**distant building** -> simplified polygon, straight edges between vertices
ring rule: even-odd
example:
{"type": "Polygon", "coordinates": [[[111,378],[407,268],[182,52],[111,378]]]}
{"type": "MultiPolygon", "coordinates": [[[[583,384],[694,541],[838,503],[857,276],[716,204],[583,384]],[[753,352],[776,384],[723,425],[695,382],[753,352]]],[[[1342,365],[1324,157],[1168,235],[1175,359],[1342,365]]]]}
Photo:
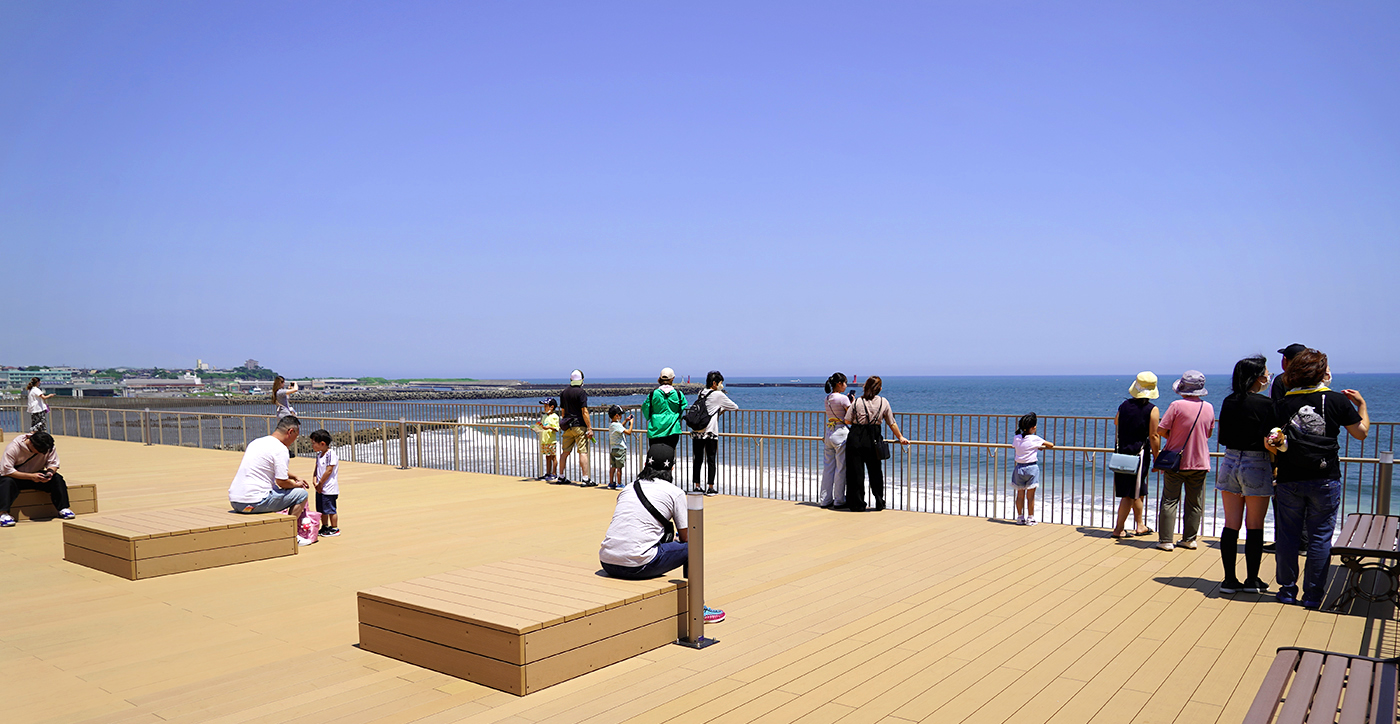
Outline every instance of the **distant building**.
{"type": "Polygon", "coordinates": [[[257,360],[253,359],[247,359],[243,366],[246,369],[259,369],[261,366],[257,360]]]}
{"type": "Polygon", "coordinates": [[[203,389],[203,384],[198,376],[191,374],[185,374],[178,378],[172,379],[144,378],[125,379],[122,384],[130,394],[138,394],[142,392],[169,391],[197,391],[203,389]]]}
{"type": "Polygon", "coordinates": [[[60,384],[66,385],[71,383],[77,370],[73,368],[53,368],[34,371],[17,370],[13,369],[4,371],[5,386],[10,388],[23,387],[34,377],[39,377],[41,386],[60,384]]]}
{"type": "Polygon", "coordinates": [[[202,359],[197,359],[197,362],[195,368],[196,371],[206,371],[212,369],[210,365],[202,361],[202,359]]]}
{"type": "Polygon", "coordinates": [[[317,389],[334,390],[357,384],[359,380],[350,378],[327,378],[325,379],[315,379],[311,381],[311,389],[317,389]]]}

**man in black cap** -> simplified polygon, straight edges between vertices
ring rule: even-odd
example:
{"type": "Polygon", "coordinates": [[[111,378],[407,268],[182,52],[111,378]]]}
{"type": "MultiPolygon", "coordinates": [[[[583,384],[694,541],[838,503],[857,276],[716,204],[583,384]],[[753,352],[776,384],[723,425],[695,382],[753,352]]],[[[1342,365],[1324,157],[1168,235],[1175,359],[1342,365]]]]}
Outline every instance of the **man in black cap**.
{"type": "MultiPolygon", "coordinates": [[[[622,489],[618,496],[613,517],[600,548],[599,557],[603,570],[611,577],[632,580],[656,578],[686,564],[688,560],[688,512],[685,494],[673,481],[674,447],[663,443],[655,443],[649,448],[644,467],[636,481],[622,489]]],[[[723,611],[706,606],[704,612],[705,623],[717,623],[726,617],[723,611]]]]}
{"type": "Polygon", "coordinates": [[[1276,404],[1284,397],[1287,391],[1286,373],[1291,359],[1299,353],[1307,349],[1306,345],[1294,343],[1278,350],[1282,357],[1280,364],[1283,372],[1275,376],[1270,391],[1270,397],[1276,404]]]}

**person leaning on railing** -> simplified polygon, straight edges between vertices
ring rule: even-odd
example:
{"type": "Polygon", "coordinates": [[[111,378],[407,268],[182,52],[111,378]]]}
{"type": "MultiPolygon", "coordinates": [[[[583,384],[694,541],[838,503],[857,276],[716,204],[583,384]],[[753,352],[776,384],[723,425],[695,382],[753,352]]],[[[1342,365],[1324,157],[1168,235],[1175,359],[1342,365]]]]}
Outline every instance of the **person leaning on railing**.
{"type": "Polygon", "coordinates": [[[680,437],[683,431],[682,418],[686,405],[685,394],[673,387],[675,372],[668,367],[662,370],[658,378],[658,387],[651,392],[643,402],[640,409],[642,418],[647,427],[648,445],[665,444],[675,449],[679,443],[680,437]]]}
{"type": "Polygon", "coordinates": [[[845,421],[846,412],[852,401],[852,396],[847,391],[847,378],[842,372],[834,372],[825,383],[826,396],[824,407],[826,417],[825,434],[823,438],[824,461],[819,490],[819,504],[822,509],[846,507],[845,489],[846,483],[846,443],[849,429],[845,421]]]}
{"type": "MultiPolygon", "coordinates": [[[[884,492],[881,450],[875,445],[864,445],[852,446],[848,441],[847,450],[846,502],[851,511],[862,512],[866,510],[864,490],[864,472],[869,471],[871,494],[875,500],[875,511],[884,511],[886,502],[884,492]]],[[[872,429],[871,436],[878,437],[881,423],[888,424],[900,444],[908,445],[910,441],[904,437],[897,424],[888,401],[878,395],[883,385],[879,376],[869,376],[864,384],[862,397],[852,403],[846,412],[845,421],[850,426],[866,426],[872,429]]]]}
{"type": "Polygon", "coordinates": [[[1275,520],[1277,601],[1288,604],[1300,601],[1307,608],[1320,608],[1326,584],[1332,541],[1341,495],[1341,474],[1337,436],[1343,427],[1357,441],[1367,438],[1370,422],[1365,400],[1358,391],[1349,389],[1337,393],[1326,386],[1332,377],[1326,354],[1309,348],[1292,357],[1286,375],[1287,393],[1275,406],[1275,415],[1282,429],[1266,438],[1266,448],[1277,455],[1278,474],[1275,489],[1275,520]],[[1309,537],[1300,598],[1298,582],[1299,537],[1305,529],[1309,537]]]}
{"type": "Polygon", "coordinates": [[[1263,553],[1263,525],[1274,490],[1272,464],[1269,453],[1265,450],[1265,439],[1275,425],[1275,407],[1273,401],[1261,392],[1267,388],[1270,376],[1265,358],[1260,354],[1237,361],[1232,376],[1232,393],[1221,402],[1218,442],[1225,450],[1216,475],[1215,488],[1220,491],[1226,522],[1220,536],[1224,579],[1219,590],[1223,594],[1267,592],[1268,586],[1258,575],[1263,553]],[[1246,578],[1242,584],[1236,572],[1238,540],[1242,521],[1246,531],[1246,578]]]}
{"type": "Polygon", "coordinates": [[[1129,398],[1120,404],[1114,418],[1116,440],[1115,449],[1116,453],[1140,456],[1135,474],[1114,473],[1114,491],[1119,500],[1116,523],[1112,533],[1113,539],[1148,535],[1155,532],[1145,524],[1145,500],[1148,490],[1148,472],[1151,468],[1151,461],[1160,452],[1159,409],[1150,402],[1159,397],[1157,376],[1149,370],[1139,373],[1129,389],[1129,398]],[[1124,531],[1129,512],[1134,516],[1135,530],[1131,536],[1124,531]]]}

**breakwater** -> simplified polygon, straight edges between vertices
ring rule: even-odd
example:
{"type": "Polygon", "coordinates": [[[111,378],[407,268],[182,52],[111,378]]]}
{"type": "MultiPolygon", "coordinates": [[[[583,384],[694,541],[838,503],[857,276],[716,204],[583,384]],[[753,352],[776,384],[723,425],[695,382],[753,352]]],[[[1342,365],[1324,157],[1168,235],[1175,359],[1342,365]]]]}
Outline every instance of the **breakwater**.
{"type": "MultiPolygon", "coordinates": [[[[451,391],[418,390],[353,391],[327,393],[307,391],[298,392],[292,398],[293,407],[307,402],[330,403],[398,402],[409,401],[457,401],[470,399],[491,400],[520,400],[522,404],[532,404],[538,399],[558,396],[567,384],[548,386],[518,386],[495,388],[463,389],[451,391]]],[[[181,409],[195,407],[237,405],[271,407],[270,394],[260,395],[202,396],[164,396],[109,398],[55,398],[51,403],[69,407],[88,407],[112,409],[181,409]]],[[[591,397],[618,397],[646,394],[655,388],[655,384],[616,384],[603,386],[586,386],[585,390],[591,397]]],[[[704,387],[699,384],[677,384],[677,388],[692,396],[704,387]]]]}

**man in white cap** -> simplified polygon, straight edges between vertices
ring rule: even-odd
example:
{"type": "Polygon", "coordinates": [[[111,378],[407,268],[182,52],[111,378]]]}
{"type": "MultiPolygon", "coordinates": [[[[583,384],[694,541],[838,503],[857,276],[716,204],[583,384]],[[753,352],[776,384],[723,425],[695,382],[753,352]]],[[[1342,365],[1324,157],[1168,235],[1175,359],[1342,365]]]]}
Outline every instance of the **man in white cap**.
{"type": "Polygon", "coordinates": [[[675,372],[667,366],[661,372],[658,378],[658,387],[650,393],[641,405],[641,415],[647,426],[648,445],[661,444],[669,445],[674,449],[678,444],[683,430],[682,417],[686,408],[686,399],[684,393],[673,387],[675,372]]]}
{"type": "Polygon", "coordinates": [[[562,412],[561,425],[562,435],[561,453],[558,466],[559,473],[558,484],[566,484],[570,482],[565,474],[565,468],[570,452],[577,446],[581,474],[579,483],[583,487],[591,487],[597,484],[591,480],[589,448],[593,436],[588,406],[588,396],[583,389],[584,377],[583,373],[576,369],[570,374],[570,385],[561,392],[560,397],[562,412]]]}

